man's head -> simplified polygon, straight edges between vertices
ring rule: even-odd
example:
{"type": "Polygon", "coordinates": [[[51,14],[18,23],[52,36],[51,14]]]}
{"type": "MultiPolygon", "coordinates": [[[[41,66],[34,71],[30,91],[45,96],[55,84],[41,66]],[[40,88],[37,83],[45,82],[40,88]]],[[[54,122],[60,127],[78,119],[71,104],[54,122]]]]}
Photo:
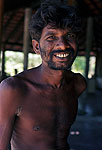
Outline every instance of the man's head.
{"type": "Polygon", "coordinates": [[[31,23],[30,24],[29,29],[32,39],[34,39],[38,41],[40,40],[43,28],[47,26],[48,25],[50,25],[56,28],[64,28],[62,29],[70,28],[74,31],[72,32],[78,32],[80,29],[80,20],[77,16],[76,13],[76,9],[73,7],[65,5],[61,2],[58,0],[45,0],[41,5],[41,6],[32,17],[31,23]]]}
{"type": "Polygon", "coordinates": [[[76,13],[75,8],[65,5],[58,1],[50,0],[44,0],[46,1],[42,3],[41,6],[33,16],[32,19],[29,30],[32,38],[33,47],[36,53],[40,53],[42,58],[43,63],[46,63],[51,68],[59,70],[60,69],[69,69],[72,64],[75,58],[77,53],[76,45],[76,40],[75,38],[80,29],[80,20],[77,16],[76,13]],[[60,44],[63,43],[62,46],[64,43],[64,47],[58,45],[62,45],[60,44]],[[53,35],[53,39],[52,41],[52,37],[53,35]],[[58,54],[60,58],[58,58],[58,54]],[[63,57],[67,56],[66,57],[66,58],[63,57]]]}

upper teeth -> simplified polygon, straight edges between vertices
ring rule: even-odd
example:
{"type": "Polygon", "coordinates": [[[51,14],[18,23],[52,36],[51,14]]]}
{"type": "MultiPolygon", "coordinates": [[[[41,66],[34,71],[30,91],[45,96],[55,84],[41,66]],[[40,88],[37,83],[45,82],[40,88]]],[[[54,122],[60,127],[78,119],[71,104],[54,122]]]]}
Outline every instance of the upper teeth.
{"type": "Polygon", "coordinates": [[[55,56],[62,57],[66,57],[70,54],[58,54],[55,56]]]}

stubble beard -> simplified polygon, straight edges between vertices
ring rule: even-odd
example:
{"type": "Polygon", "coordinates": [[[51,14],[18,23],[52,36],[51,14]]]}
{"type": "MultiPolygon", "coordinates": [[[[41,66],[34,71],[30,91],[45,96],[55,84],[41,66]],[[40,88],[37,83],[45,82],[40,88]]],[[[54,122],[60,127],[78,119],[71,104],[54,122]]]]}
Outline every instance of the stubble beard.
{"type": "Polygon", "coordinates": [[[50,60],[48,61],[48,65],[51,69],[58,70],[70,70],[73,63],[77,55],[77,54],[76,52],[75,56],[74,53],[71,54],[71,58],[67,61],[62,62],[62,61],[58,63],[59,62],[54,62],[52,58],[54,56],[50,56],[50,60]]]}
{"type": "Polygon", "coordinates": [[[69,63],[71,64],[66,64],[69,62],[60,62],[60,64],[58,64],[54,62],[51,60],[48,61],[48,65],[51,69],[58,70],[70,70],[73,63],[75,59],[75,58],[69,63]]]}
{"type": "MultiPolygon", "coordinates": [[[[78,53],[74,54],[74,49],[72,53],[71,51],[71,57],[72,57],[70,61],[69,59],[70,62],[67,61],[63,62],[54,62],[53,60],[53,56],[55,52],[56,51],[51,52],[49,55],[50,59],[49,57],[49,61],[48,59],[46,62],[49,68],[53,69],[54,70],[70,70],[73,63],[77,55],[77,54],[78,53]]],[[[48,58],[48,56],[45,50],[41,49],[41,48],[40,46],[41,56],[43,61],[45,56],[45,59],[47,56],[48,58]]]]}

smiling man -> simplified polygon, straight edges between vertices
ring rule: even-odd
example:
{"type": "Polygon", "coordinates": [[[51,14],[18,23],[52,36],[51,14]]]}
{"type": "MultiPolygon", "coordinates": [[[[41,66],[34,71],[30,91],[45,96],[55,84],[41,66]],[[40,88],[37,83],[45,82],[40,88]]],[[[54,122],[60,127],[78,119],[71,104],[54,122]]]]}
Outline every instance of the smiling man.
{"type": "Polygon", "coordinates": [[[41,53],[42,61],[44,62],[41,64],[44,64],[50,68],[56,70],[65,70],[70,69],[71,66],[76,56],[77,52],[76,39],[76,35],[69,29],[54,28],[50,25],[48,25],[43,29],[42,34],[40,41],[40,43],[37,43],[37,41],[33,40],[32,41],[34,47],[35,49],[35,43],[39,48],[39,53],[41,53]]]}
{"type": "Polygon", "coordinates": [[[41,6],[33,16],[31,21],[29,30],[32,37],[32,43],[34,51],[41,56],[42,60],[42,64],[37,67],[23,72],[7,79],[2,82],[0,86],[0,150],[6,150],[10,141],[11,145],[11,150],[69,150],[69,146],[67,142],[67,138],[69,134],[70,128],[75,120],[77,112],[78,104],[78,98],[83,91],[84,91],[86,87],[86,83],[84,78],[80,74],[76,74],[70,71],[71,66],[77,55],[77,35],[80,30],[79,18],[77,16],[73,7],[64,5],[57,1],[48,1],[48,0],[41,4],[41,6]]]}

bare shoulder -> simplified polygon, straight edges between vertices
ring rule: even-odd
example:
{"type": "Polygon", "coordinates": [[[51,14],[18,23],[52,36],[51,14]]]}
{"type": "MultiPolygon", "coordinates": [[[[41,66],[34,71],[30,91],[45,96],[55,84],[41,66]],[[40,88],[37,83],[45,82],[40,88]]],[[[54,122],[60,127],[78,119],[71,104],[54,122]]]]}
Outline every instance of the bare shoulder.
{"type": "Polygon", "coordinates": [[[17,92],[18,91],[22,93],[26,90],[27,90],[27,85],[28,87],[27,83],[34,80],[37,73],[36,72],[37,69],[35,67],[34,69],[30,69],[22,72],[14,76],[8,78],[4,80],[0,83],[0,88],[1,90],[5,89],[6,91],[6,89],[10,91],[11,90],[12,91],[16,91],[17,92]]]}
{"type": "Polygon", "coordinates": [[[14,104],[12,105],[19,103],[21,99],[21,97],[24,97],[27,89],[27,86],[23,80],[21,79],[19,73],[18,75],[11,77],[8,78],[4,80],[0,83],[0,101],[9,103],[14,104]]]}
{"type": "Polygon", "coordinates": [[[27,82],[25,81],[31,82],[36,81],[36,78],[38,78],[38,67],[30,69],[29,69],[22,72],[16,75],[15,78],[21,80],[19,81],[24,82],[24,81],[27,82]]]}
{"type": "Polygon", "coordinates": [[[15,77],[10,77],[4,80],[0,83],[0,100],[4,99],[2,100],[7,99],[11,99],[12,97],[16,97],[17,93],[18,94],[17,90],[18,82],[15,77]]]}
{"type": "Polygon", "coordinates": [[[6,90],[10,90],[14,89],[15,83],[15,78],[14,77],[10,77],[4,80],[0,83],[0,91],[4,90],[8,89],[6,90]]]}
{"type": "Polygon", "coordinates": [[[87,84],[85,78],[79,73],[73,73],[74,77],[73,75],[74,79],[74,84],[77,95],[78,96],[79,96],[83,93],[87,86],[87,84]]]}
{"type": "Polygon", "coordinates": [[[72,73],[74,74],[74,78],[76,82],[81,83],[86,85],[86,79],[83,77],[85,76],[83,76],[79,73],[72,73]]]}
{"type": "Polygon", "coordinates": [[[0,83],[0,90],[6,89],[5,90],[7,89],[9,91],[17,91],[17,89],[21,88],[23,84],[23,80],[22,80],[18,77],[20,76],[18,73],[18,75],[10,77],[4,80],[0,83]]]}

